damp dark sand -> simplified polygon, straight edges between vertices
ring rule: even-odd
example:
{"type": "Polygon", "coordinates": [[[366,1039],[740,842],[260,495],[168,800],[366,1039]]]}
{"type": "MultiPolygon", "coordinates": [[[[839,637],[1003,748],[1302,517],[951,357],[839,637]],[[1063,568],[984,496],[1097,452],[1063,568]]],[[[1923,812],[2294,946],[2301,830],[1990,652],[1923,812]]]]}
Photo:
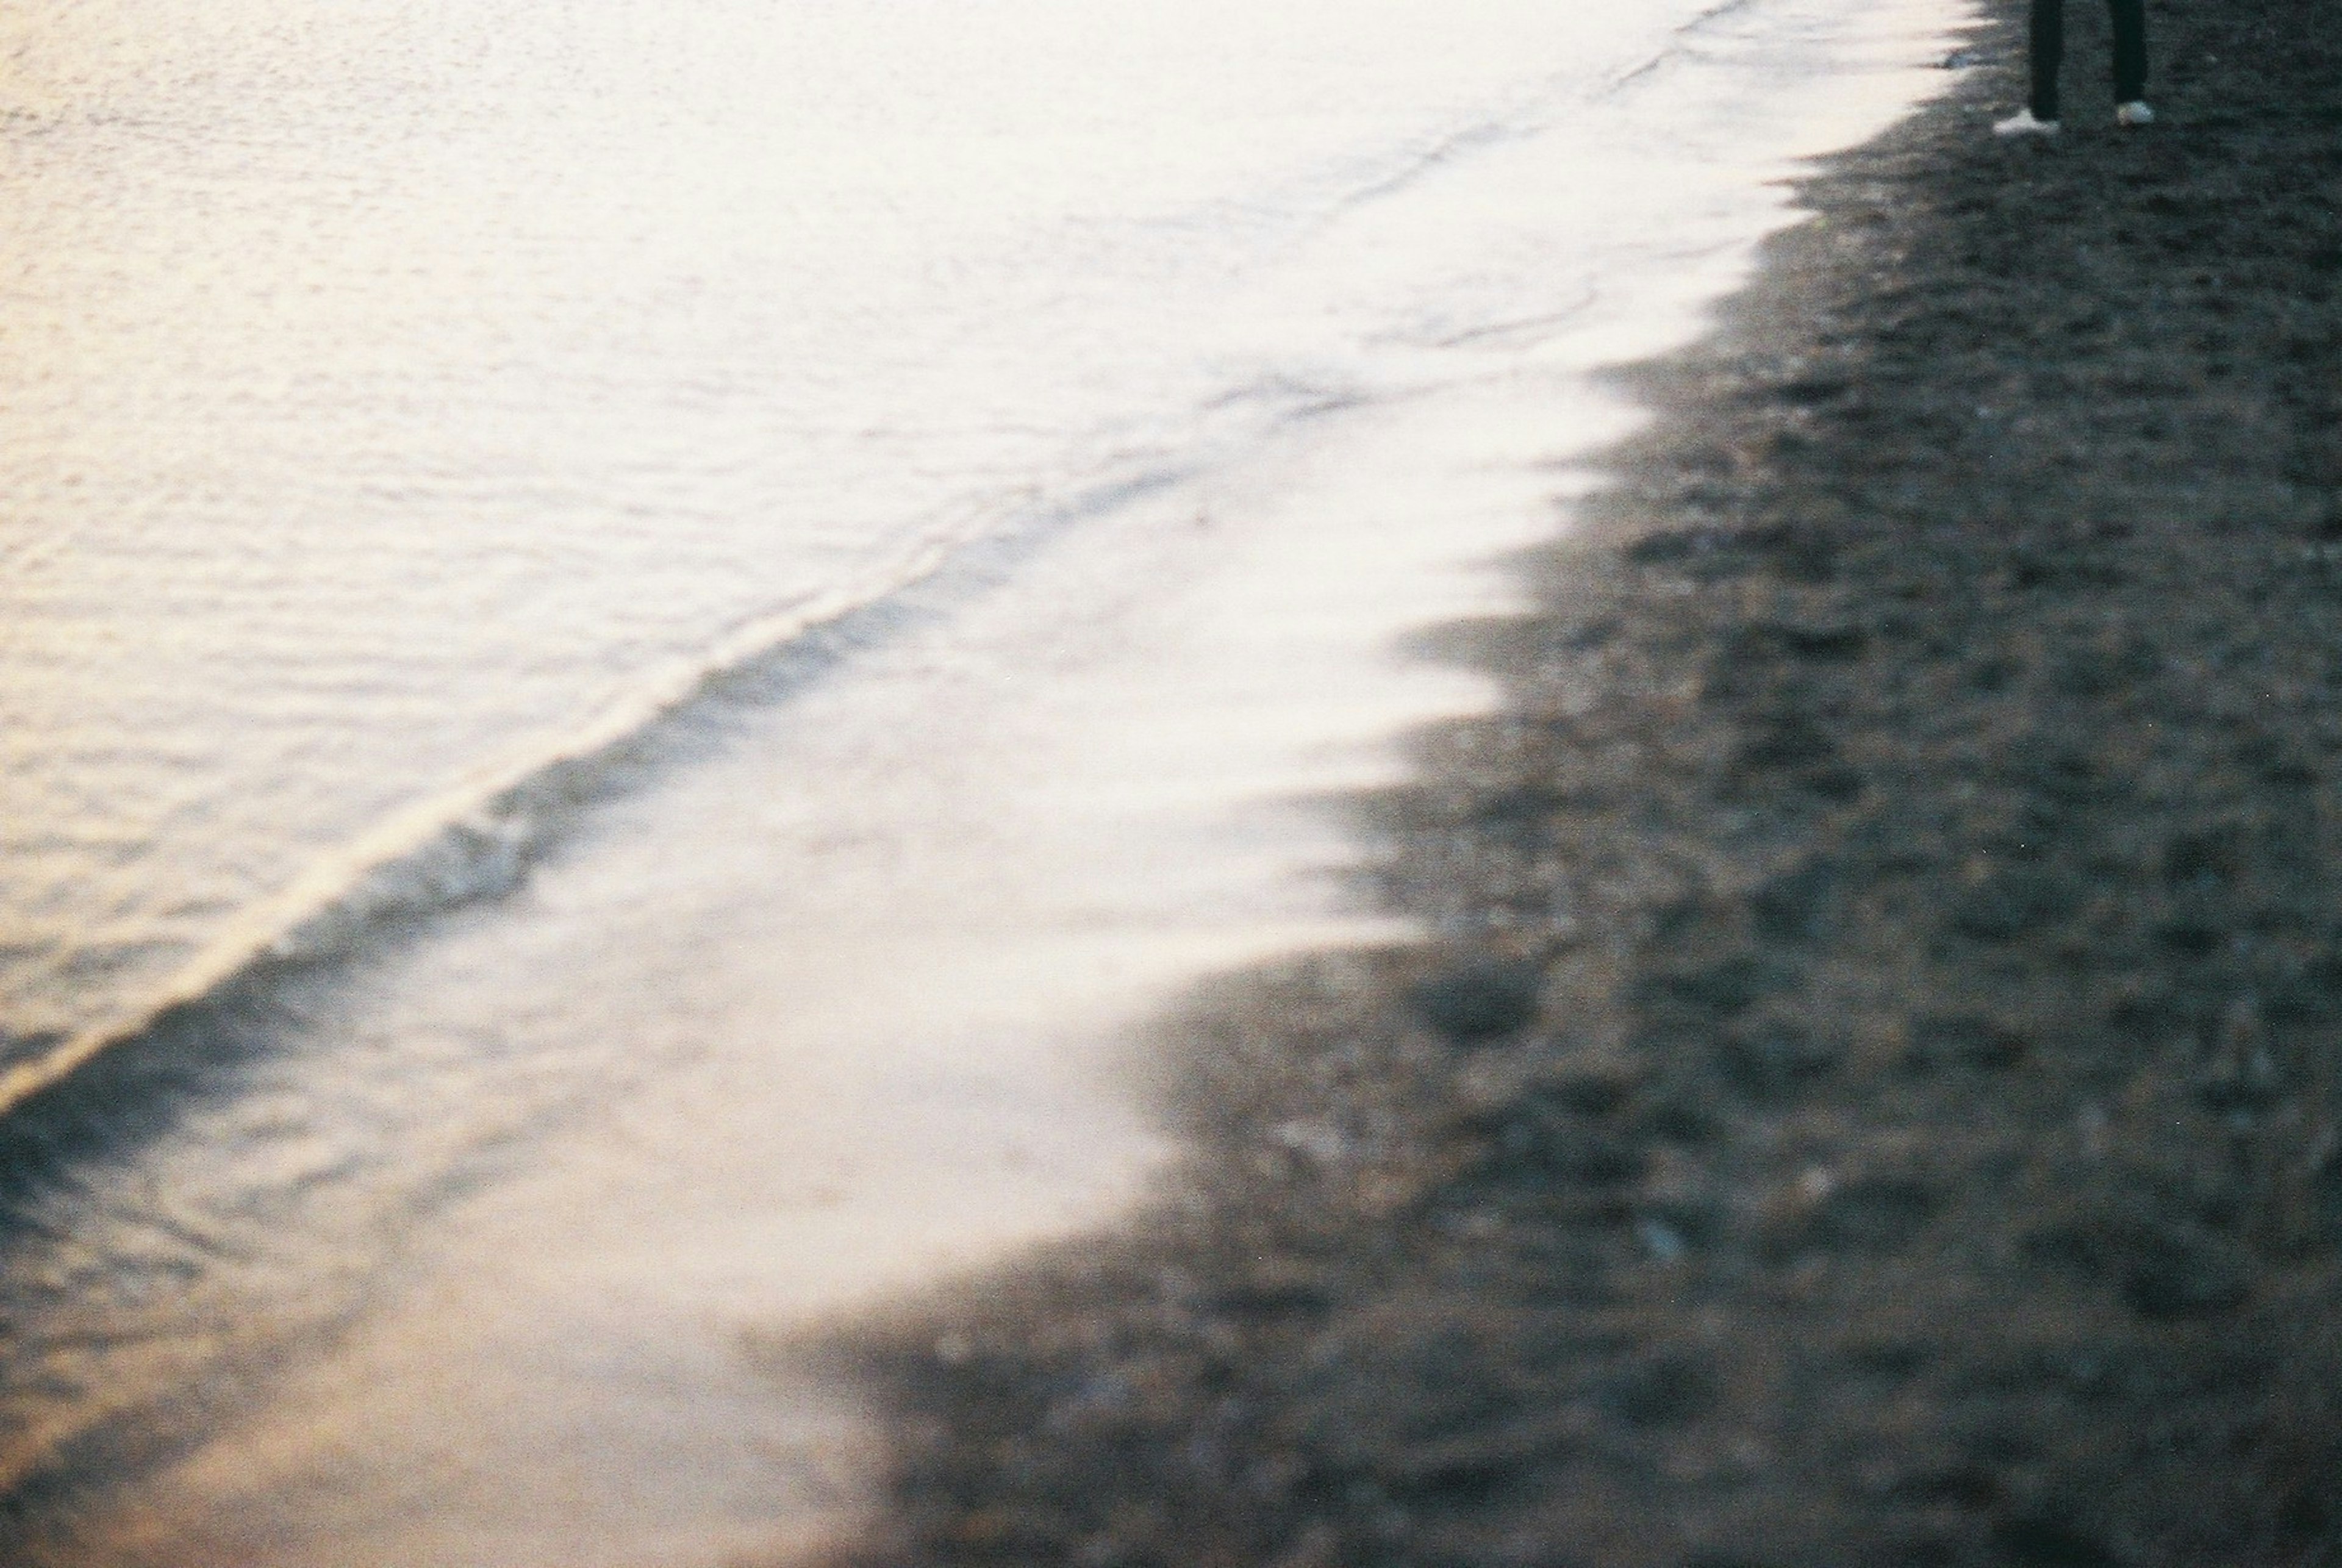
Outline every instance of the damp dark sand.
{"type": "Polygon", "coordinates": [[[1175,1111],[1196,1154],[1135,1238],[1082,1245],[838,1352],[895,1410],[891,1504],[870,1563],[1681,1565],[2319,1563],[2342,1547],[2342,56],[2322,0],[2156,7],[2158,126],[2117,135],[2099,80],[2103,17],[2076,6],[2068,135],[2054,146],[1990,137],[2019,80],[2013,6],[2000,0],[1963,90],[1810,182],[1814,222],[1781,239],[1708,344],[1634,378],[1664,417],[1536,570],[1545,607],[1530,618],[1456,629],[1446,654],[1502,674],[1509,709],[1421,737],[1419,784],[1364,803],[1388,903],[1452,934],[1437,946],[1306,962],[1228,983],[1165,1031],[1175,1111]]]}

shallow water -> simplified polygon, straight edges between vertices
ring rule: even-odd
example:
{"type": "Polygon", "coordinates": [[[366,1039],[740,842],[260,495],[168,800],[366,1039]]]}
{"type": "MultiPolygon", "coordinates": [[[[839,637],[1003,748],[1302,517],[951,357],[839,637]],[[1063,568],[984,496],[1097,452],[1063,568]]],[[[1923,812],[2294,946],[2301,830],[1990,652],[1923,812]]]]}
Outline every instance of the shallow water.
{"type": "MultiPolygon", "coordinates": [[[[16,8],[0,25],[0,175],[12,220],[0,234],[0,1024],[30,1058],[54,1035],[115,1026],[218,973],[550,757],[638,725],[692,680],[916,579],[952,543],[991,536],[1119,477],[1213,461],[1304,409],[1453,380],[1456,354],[1536,336],[1625,268],[1675,254],[1662,209],[1580,222],[1639,161],[1560,155],[1553,185],[1485,205],[1441,200],[1446,173],[1513,142],[1603,137],[1608,85],[1668,49],[1713,0],[1566,8],[1507,0],[1162,6],[1039,0],[981,8],[716,0],[702,5],[99,0],[16,8]]],[[[1703,155],[1686,186],[1747,176],[1703,155]]],[[[1676,134],[1655,115],[1631,128],[1639,144],[1676,134]]]]}
{"type": "Polygon", "coordinates": [[[1487,694],[1392,653],[1399,633],[1508,603],[1496,555],[1552,531],[1578,456],[1632,421],[1586,372],[1682,341],[1782,212],[1785,160],[1865,135],[1934,83],[1942,8],[1804,0],[1579,9],[1481,0],[1354,5],[182,5],[101,0],[1,22],[0,172],[19,214],[2,273],[0,682],[0,1012],[25,1067],[132,1037],[158,998],[234,994],[173,1026],[247,1030],[266,1048],[170,1126],[38,1201],[8,1262],[0,1481],[15,1493],[114,1464],[146,1480],[91,1516],[115,1559],[182,1563],[691,1562],[853,1513],[858,1487],[851,1392],[779,1381],[737,1354],[741,1336],[868,1302],[1110,1213],[1165,1153],[1115,1070],[1136,1022],[1207,969],[1304,944],[1387,935],[1343,889],[1353,852],[1305,800],[1389,775],[1402,727],[1487,694]]]}

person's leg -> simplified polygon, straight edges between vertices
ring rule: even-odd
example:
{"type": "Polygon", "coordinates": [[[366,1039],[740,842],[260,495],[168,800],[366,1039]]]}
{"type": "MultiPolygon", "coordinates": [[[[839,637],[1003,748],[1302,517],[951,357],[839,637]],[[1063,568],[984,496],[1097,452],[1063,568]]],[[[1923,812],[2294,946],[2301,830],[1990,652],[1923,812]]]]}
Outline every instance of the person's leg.
{"type": "Polygon", "coordinates": [[[2116,103],[2125,105],[2143,100],[2147,72],[2147,52],[2144,0],[2109,0],[2114,36],[2113,74],[2116,103]]]}
{"type": "Polygon", "coordinates": [[[2062,62],[2064,0],[2032,0],[2030,25],[2031,95],[2029,109],[2037,121],[2053,122],[2059,118],[2059,77],[2062,62]]]}

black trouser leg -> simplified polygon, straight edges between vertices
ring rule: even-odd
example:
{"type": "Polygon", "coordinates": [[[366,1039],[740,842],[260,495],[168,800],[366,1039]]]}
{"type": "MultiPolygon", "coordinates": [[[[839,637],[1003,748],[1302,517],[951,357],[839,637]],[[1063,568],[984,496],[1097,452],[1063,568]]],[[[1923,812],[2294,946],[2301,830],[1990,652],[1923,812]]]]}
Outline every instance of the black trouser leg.
{"type": "Polygon", "coordinates": [[[2147,52],[2144,0],[2109,0],[2113,25],[2115,98],[2119,105],[2143,99],[2147,70],[2147,52]]]}
{"type": "MultiPolygon", "coordinates": [[[[2037,120],[2055,121],[2059,117],[2058,81],[2062,61],[2063,42],[2064,0],[2032,0],[2030,23],[2031,112],[2037,120]]],[[[2112,0],[2118,7],[2127,0],[2112,0]]],[[[2127,0],[2134,6],[2142,0],[2127,0]]]]}

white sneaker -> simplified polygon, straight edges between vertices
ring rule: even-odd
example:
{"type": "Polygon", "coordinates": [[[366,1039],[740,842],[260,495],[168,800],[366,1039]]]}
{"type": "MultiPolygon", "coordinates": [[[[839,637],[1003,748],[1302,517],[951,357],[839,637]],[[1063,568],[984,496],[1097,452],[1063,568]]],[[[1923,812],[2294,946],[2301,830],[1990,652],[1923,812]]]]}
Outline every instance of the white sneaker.
{"type": "Polygon", "coordinates": [[[1995,134],[2001,136],[2037,135],[2056,135],[2061,129],[2059,121],[2037,119],[2028,106],[2009,117],[1996,123],[1993,127],[1995,134]]]}
{"type": "Polygon", "coordinates": [[[2115,112],[2117,125],[2127,127],[2139,127],[2153,124],[2155,117],[2154,112],[2145,101],[2133,101],[2119,105],[2115,112]]]}

